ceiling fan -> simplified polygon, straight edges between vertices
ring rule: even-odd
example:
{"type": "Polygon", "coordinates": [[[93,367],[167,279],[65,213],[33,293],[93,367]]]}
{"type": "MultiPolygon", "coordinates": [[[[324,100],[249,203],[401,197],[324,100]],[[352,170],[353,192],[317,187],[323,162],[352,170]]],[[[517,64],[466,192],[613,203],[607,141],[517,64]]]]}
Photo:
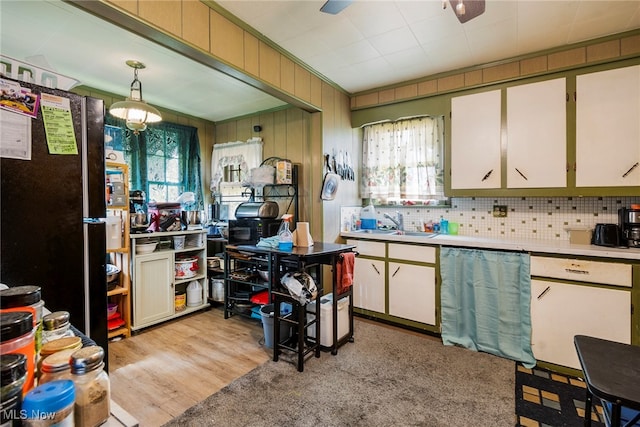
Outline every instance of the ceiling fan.
{"type": "MultiPolygon", "coordinates": [[[[485,12],[485,0],[448,0],[456,16],[461,23],[464,23],[480,15],[485,12]]],[[[446,8],[446,0],[443,0],[443,8],[446,8]]]]}
{"type": "Polygon", "coordinates": [[[352,3],[353,0],[327,0],[321,8],[320,11],[326,13],[335,15],[339,13],[352,3]]]}

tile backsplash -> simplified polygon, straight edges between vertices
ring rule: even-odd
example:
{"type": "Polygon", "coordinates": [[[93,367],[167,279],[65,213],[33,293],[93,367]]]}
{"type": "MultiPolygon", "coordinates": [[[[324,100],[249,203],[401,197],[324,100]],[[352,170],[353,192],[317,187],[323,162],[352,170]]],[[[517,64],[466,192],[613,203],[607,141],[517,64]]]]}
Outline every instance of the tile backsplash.
{"type": "MultiPolygon", "coordinates": [[[[423,223],[431,220],[435,222],[442,218],[459,224],[458,234],[478,237],[559,240],[569,240],[568,228],[591,229],[598,223],[618,223],[618,209],[640,202],[639,197],[521,197],[517,198],[451,198],[451,207],[376,207],[377,218],[384,225],[392,225],[391,221],[383,217],[385,213],[394,216],[397,210],[403,213],[405,230],[410,231],[421,230],[423,223]],[[507,217],[493,217],[493,205],[507,206],[507,217]]],[[[351,226],[352,217],[359,218],[360,207],[341,207],[341,222],[343,231],[351,226]]]]}

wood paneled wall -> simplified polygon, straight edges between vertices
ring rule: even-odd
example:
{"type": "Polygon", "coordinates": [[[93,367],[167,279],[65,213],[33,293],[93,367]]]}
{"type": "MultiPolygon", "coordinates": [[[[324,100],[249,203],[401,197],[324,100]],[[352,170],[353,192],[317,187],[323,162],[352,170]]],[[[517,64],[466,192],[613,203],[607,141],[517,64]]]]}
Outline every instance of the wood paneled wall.
{"type": "MultiPolygon", "coordinates": [[[[340,186],[339,199],[324,202],[319,199],[324,171],[322,154],[338,146],[344,149],[353,145],[350,121],[350,100],[348,94],[318,77],[283,53],[219,12],[214,3],[188,0],[108,0],[106,4],[174,37],[178,41],[199,49],[244,75],[264,86],[268,92],[302,109],[291,109],[239,119],[233,125],[229,122],[221,124],[214,137],[214,143],[249,139],[252,135],[252,122],[263,125],[264,155],[286,157],[301,165],[301,216],[310,222],[312,234],[315,240],[334,241],[339,240],[340,204],[358,204],[355,181],[340,186]]],[[[210,151],[202,158],[206,160],[206,189],[210,178],[210,161],[211,147],[206,147],[210,151]]]]}
{"type": "Polygon", "coordinates": [[[406,83],[357,93],[351,97],[351,108],[355,110],[376,106],[413,100],[507,81],[533,77],[567,70],[640,56],[640,31],[632,31],[541,53],[495,63],[481,65],[472,68],[452,71],[438,75],[428,76],[406,83]]]}

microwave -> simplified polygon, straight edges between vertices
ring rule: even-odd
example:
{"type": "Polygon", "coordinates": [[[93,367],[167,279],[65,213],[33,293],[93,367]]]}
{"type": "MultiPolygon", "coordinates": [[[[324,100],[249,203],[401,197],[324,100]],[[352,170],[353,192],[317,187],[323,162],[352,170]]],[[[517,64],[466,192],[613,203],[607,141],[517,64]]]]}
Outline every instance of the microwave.
{"type": "Polygon", "coordinates": [[[282,219],[244,218],[243,219],[229,220],[228,231],[228,244],[233,245],[254,245],[258,243],[261,238],[271,237],[277,235],[282,219]]]}

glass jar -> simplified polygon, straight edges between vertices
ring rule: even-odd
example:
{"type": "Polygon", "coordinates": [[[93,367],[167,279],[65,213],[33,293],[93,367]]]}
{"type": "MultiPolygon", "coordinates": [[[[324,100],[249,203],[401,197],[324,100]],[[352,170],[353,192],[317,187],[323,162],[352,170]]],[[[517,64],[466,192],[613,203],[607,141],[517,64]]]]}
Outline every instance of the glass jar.
{"type": "Polygon", "coordinates": [[[42,372],[42,364],[45,358],[53,354],[61,351],[70,349],[77,350],[82,347],[82,339],[79,337],[73,336],[75,337],[66,337],[57,339],[49,342],[43,345],[40,353],[40,357],[37,364],[37,373],[39,377],[42,372]]]}
{"type": "Polygon", "coordinates": [[[35,335],[35,349],[36,355],[41,349],[43,309],[45,304],[41,297],[41,290],[40,286],[28,285],[11,287],[6,289],[0,290],[0,309],[7,309],[23,307],[32,307],[35,311],[34,323],[36,328],[35,335]]]}
{"type": "Polygon", "coordinates": [[[22,421],[24,427],[70,427],[74,426],[74,410],[75,394],[74,383],[70,380],[60,380],[37,386],[25,395],[23,403],[21,415],[24,414],[24,418],[22,421]]]}
{"type": "Polygon", "coordinates": [[[0,378],[1,382],[0,391],[0,421],[1,426],[17,427],[21,425],[20,416],[20,411],[22,404],[23,386],[26,380],[27,364],[27,360],[25,355],[20,353],[4,354],[0,355],[0,378]]]}
{"type": "Polygon", "coordinates": [[[45,315],[43,318],[43,324],[42,341],[43,345],[50,341],[61,338],[74,336],[73,332],[70,329],[70,314],[66,311],[58,311],[45,315]]]}
{"type": "Polygon", "coordinates": [[[74,411],[75,427],[93,427],[102,424],[110,417],[110,383],[108,375],[104,370],[104,350],[98,346],[89,346],[76,351],[71,356],[71,371],[76,390],[76,403],[74,411]]]}
{"type": "Polygon", "coordinates": [[[26,358],[26,379],[23,385],[23,393],[27,393],[34,386],[36,353],[35,350],[35,331],[33,327],[33,317],[32,312],[15,311],[11,312],[0,312],[0,354],[23,354],[26,358]]]}
{"type": "Polygon", "coordinates": [[[40,370],[39,385],[49,382],[57,380],[67,379],[71,380],[70,358],[73,353],[77,351],[77,349],[66,349],[52,354],[43,359],[41,363],[40,370]]]}

